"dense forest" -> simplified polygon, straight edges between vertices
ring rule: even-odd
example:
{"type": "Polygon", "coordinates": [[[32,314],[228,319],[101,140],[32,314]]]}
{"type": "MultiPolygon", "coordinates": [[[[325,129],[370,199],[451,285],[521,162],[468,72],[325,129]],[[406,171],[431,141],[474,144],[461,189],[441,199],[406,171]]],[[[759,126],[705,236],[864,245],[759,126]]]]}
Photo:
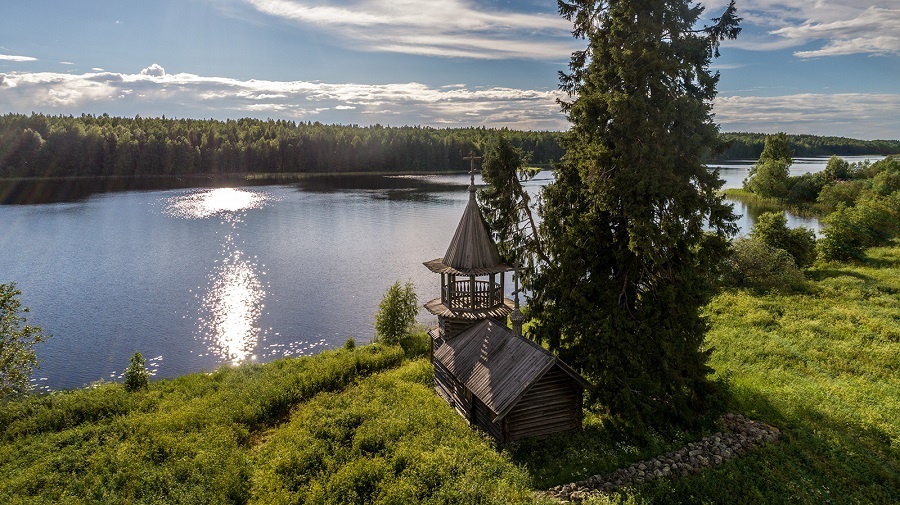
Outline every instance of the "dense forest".
{"type": "MultiPolygon", "coordinates": [[[[787,138],[794,157],[826,157],[834,155],[847,156],[877,154],[884,155],[900,153],[900,140],[876,140],[868,141],[842,137],[788,134],[787,138]]],[[[759,158],[763,150],[767,135],[760,133],[721,133],[722,138],[728,142],[729,147],[717,158],[721,160],[748,159],[755,160],[759,158]]]]}
{"type": "MultiPolygon", "coordinates": [[[[84,115],[77,117],[9,114],[0,117],[0,177],[79,176],[131,176],[197,174],[323,172],[397,172],[444,171],[458,169],[467,164],[461,159],[473,149],[480,151],[493,132],[485,128],[436,129],[425,127],[342,126],[286,121],[243,119],[226,121],[158,118],[124,118],[84,115]]],[[[562,156],[555,132],[511,132],[507,134],[517,147],[532,153],[532,163],[545,164],[562,156]]]]}
{"type": "MultiPolygon", "coordinates": [[[[61,116],[7,114],[0,116],[0,177],[135,176],[161,175],[324,172],[428,172],[456,170],[467,165],[462,159],[472,149],[481,152],[497,130],[482,128],[438,129],[427,127],[348,126],[278,120],[239,119],[233,120],[150,118],[123,118],[101,115],[61,116]]],[[[865,141],[834,137],[792,136],[795,156],[873,154],[900,153],[900,141],[865,141]]],[[[506,131],[511,144],[531,154],[530,164],[545,166],[561,158],[560,132],[506,131]]],[[[731,146],[719,159],[756,159],[762,151],[765,134],[723,133],[731,146]]]]}

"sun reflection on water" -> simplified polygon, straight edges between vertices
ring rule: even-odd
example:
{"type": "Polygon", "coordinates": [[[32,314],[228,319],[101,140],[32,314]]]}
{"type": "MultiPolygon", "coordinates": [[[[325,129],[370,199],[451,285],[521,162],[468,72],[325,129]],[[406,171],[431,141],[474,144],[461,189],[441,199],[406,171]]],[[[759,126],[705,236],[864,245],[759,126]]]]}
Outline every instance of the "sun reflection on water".
{"type": "Polygon", "coordinates": [[[170,198],[167,203],[166,213],[173,216],[188,219],[202,219],[218,215],[227,216],[236,212],[259,208],[267,202],[269,197],[266,193],[233,188],[218,188],[195,191],[184,195],[170,198]]]}
{"type": "Polygon", "coordinates": [[[257,323],[264,307],[265,292],[254,264],[241,257],[241,252],[235,252],[233,256],[225,259],[218,269],[210,274],[211,286],[202,301],[204,316],[200,318],[201,331],[208,344],[211,351],[227,361],[238,362],[253,358],[252,354],[259,340],[261,332],[257,323]]]}
{"type": "Polygon", "coordinates": [[[199,294],[200,312],[198,331],[199,338],[205,341],[210,353],[227,362],[238,362],[256,358],[254,353],[263,335],[258,323],[263,310],[266,288],[260,280],[259,269],[255,262],[244,257],[243,246],[239,240],[239,229],[243,224],[247,211],[261,208],[273,198],[266,192],[234,188],[195,190],[166,200],[165,214],[178,218],[194,220],[218,217],[221,225],[229,227],[223,242],[223,259],[208,275],[209,284],[201,298],[199,294]]]}

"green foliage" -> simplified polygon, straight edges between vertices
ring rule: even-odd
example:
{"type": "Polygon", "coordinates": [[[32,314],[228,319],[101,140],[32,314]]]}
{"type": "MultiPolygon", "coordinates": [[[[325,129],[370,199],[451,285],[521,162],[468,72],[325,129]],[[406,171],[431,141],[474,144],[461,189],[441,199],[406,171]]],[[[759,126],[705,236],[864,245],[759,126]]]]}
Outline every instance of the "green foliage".
{"type": "MultiPolygon", "coordinates": [[[[607,415],[597,410],[586,411],[583,432],[524,442],[500,454],[433,392],[430,363],[422,359],[403,365],[400,348],[374,345],[257,365],[248,365],[151,383],[148,390],[131,395],[115,384],[32,397],[0,404],[0,503],[544,503],[530,492],[600,474],[667,452],[722,429],[717,424],[704,424],[699,430],[647,431],[643,436],[611,427],[607,415]]],[[[729,290],[715,297],[702,311],[711,324],[707,339],[716,380],[730,384],[729,409],[780,428],[781,440],[687,478],[659,480],[590,498],[586,503],[900,503],[900,377],[895,373],[900,364],[900,246],[868,249],[865,265],[818,265],[811,269],[811,289],[793,293],[729,290]]]]}
{"type": "Polygon", "coordinates": [[[258,453],[251,489],[252,503],[369,503],[373,504],[414,503],[479,503],[486,504],[527,503],[531,501],[527,474],[496,451],[434,392],[430,364],[427,360],[418,360],[391,371],[366,379],[352,389],[336,395],[323,395],[304,405],[293,415],[290,423],[278,431],[258,453]]]}
{"type": "MultiPolygon", "coordinates": [[[[806,134],[796,135],[786,135],[790,147],[796,157],[817,157],[837,155],[842,156],[853,156],[877,154],[885,155],[894,154],[900,152],[900,140],[877,140],[871,141],[839,137],[810,135],[806,134]]],[[[718,159],[758,159],[762,152],[767,135],[759,133],[740,133],[730,132],[721,134],[723,141],[727,143],[728,148],[718,156],[718,159]]]]}
{"type": "Polygon", "coordinates": [[[806,173],[798,176],[792,176],[788,178],[788,185],[787,196],[788,200],[794,203],[812,203],[816,202],[821,191],[826,185],[826,179],[819,173],[806,173]]]}
{"type": "Polygon", "coordinates": [[[344,348],[348,350],[352,350],[356,348],[356,344],[355,340],[352,336],[348,336],[347,340],[345,341],[344,348]]]}
{"type": "Polygon", "coordinates": [[[494,232],[497,245],[504,260],[509,264],[522,266],[525,272],[533,271],[536,263],[545,259],[531,205],[531,198],[522,186],[522,181],[533,175],[533,171],[527,170],[526,164],[527,156],[509,142],[502,131],[485,152],[481,175],[487,186],[479,191],[480,208],[490,230],[494,232]]]}
{"type": "Polygon", "coordinates": [[[431,350],[431,346],[432,342],[427,330],[424,325],[414,325],[412,329],[401,339],[400,344],[408,358],[428,356],[431,350]]]}
{"type": "MultiPolygon", "coordinates": [[[[0,116],[0,177],[93,176],[120,176],[131,177],[152,175],[326,172],[409,172],[454,170],[463,165],[462,157],[474,147],[483,146],[496,131],[483,128],[436,129],[425,127],[344,126],[277,120],[242,119],[222,121],[209,119],[119,118],[104,115],[58,116],[7,114],[0,116]]],[[[562,156],[557,132],[505,131],[514,146],[531,152],[535,163],[548,164],[562,156]]]]}
{"type": "Polygon", "coordinates": [[[787,227],[787,220],[784,212],[766,212],[759,216],[756,223],[751,231],[750,236],[773,248],[785,250],[801,269],[810,266],[815,259],[816,255],[815,249],[816,245],[815,233],[810,229],[803,227],[791,229],[787,227]]]}
{"type": "Polygon", "coordinates": [[[789,291],[801,288],[804,284],[805,278],[802,272],[797,266],[792,256],[783,249],[771,246],[759,238],[739,238],[734,241],[732,254],[729,258],[727,267],[725,271],[725,283],[732,286],[751,288],[762,291],[775,290],[784,290],[789,291]]]}
{"type": "Polygon", "coordinates": [[[263,365],[248,364],[233,368],[225,367],[211,374],[192,374],[173,380],[153,381],[146,390],[130,394],[116,384],[102,384],[94,388],[31,397],[0,405],[0,502],[11,503],[28,500],[35,503],[66,502],[145,503],[244,503],[250,499],[250,477],[254,464],[252,448],[271,429],[281,424],[292,410],[320,393],[340,390],[360,378],[402,363],[403,355],[401,348],[375,345],[352,350],[327,351],[312,357],[284,359],[263,365]]]}
{"type": "Polygon", "coordinates": [[[34,346],[52,335],[43,333],[40,327],[26,324],[28,319],[23,315],[30,311],[27,307],[22,307],[19,298],[21,291],[17,289],[14,283],[0,285],[0,401],[25,394],[30,390],[30,378],[34,369],[38,365],[34,346]]]}
{"type": "Polygon", "coordinates": [[[830,182],[841,180],[847,180],[851,178],[853,174],[849,163],[836,155],[833,155],[829,160],[823,173],[825,179],[830,182]]]}
{"type": "Polygon", "coordinates": [[[845,181],[827,185],[823,188],[817,197],[817,201],[828,209],[833,211],[841,205],[850,206],[854,203],[862,191],[863,187],[862,183],[853,181],[845,181]]]}
{"type": "MultiPolygon", "coordinates": [[[[868,266],[822,266],[813,269],[810,289],[788,293],[782,291],[762,293],[741,289],[728,290],[714,298],[704,311],[711,322],[706,344],[715,350],[710,358],[718,380],[729,383],[729,409],[778,427],[784,435],[779,441],[687,478],[659,480],[587,500],[585,504],[668,503],[900,503],[900,415],[900,379],[895,372],[900,364],[900,307],[895,300],[900,288],[900,246],[889,249],[870,249],[868,266]]],[[[600,414],[586,411],[584,432],[526,442],[511,452],[515,461],[527,468],[537,489],[611,473],[618,468],[683,447],[686,443],[720,429],[709,425],[706,430],[649,435],[641,440],[609,428],[600,414]]]]}
{"type": "Polygon", "coordinates": [[[761,161],[775,161],[779,160],[791,163],[794,154],[787,136],[785,132],[780,132],[766,137],[764,147],[759,159],[761,161]]]}
{"type": "Polygon", "coordinates": [[[418,313],[419,309],[414,285],[408,281],[403,287],[397,280],[386,292],[379,305],[379,309],[375,317],[375,341],[391,345],[398,345],[408,335],[418,313]]]}
{"type": "Polygon", "coordinates": [[[823,232],[824,236],[818,243],[819,254],[826,260],[861,260],[865,258],[865,249],[876,246],[886,245],[891,239],[900,235],[900,192],[895,192],[890,198],[872,194],[863,195],[855,205],[850,207],[841,204],[836,211],[825,217],[823,221],[826,226],[823,232]]]}
{"type": "Polygon", "coordinates": [[[744,182],[744,188],[764,198],[775,198],[782,199],[787,198],[790,185],[790,179],[789,170],[792,163],[792,152],[785,133],[778,133],[765,138],[765,146],[758,161],[750,170],[747,178],[744,182]]]}
{"type": "Polygon", "coordinates": [[[556,169],[555,181],[544,189],[541,231],[549,260],[526,287],[533,294],[529,304],[538,320],[531,333],[598,384],[592,393],[618,420],[640,429],[648,426],[697,422],[697,413],[708,409],[707,354],[700,349],[707,325],[698,312],[712,293],[710,272],[727,252],[729,235],[735,232],[732,211],[717,192],[722,181],[702,163],[704,158],[722,149],[710,110],[718,79],[707,70],[722,38],[734,38],[739,30],[733,2],[711,28],[695,31],[702,9],[688,7],[687,2],[595,2],[582,0],[558,3],[563,16],[574,22],[574,35],[588,38],[588,49],[573,53],[568,74],[561,75],[561,86],[574,100],[562,104],[573,126],[563,139],[566,154],[556,169]]]}
{"type": "Polygon", "coordinates": [[[730,377],[734,394],[732,408],[780,428],[784,435],[780,442],[692,479],[662,484],[637,496],[686,497],[705,503],[751,502],[762,503],[897,503],[900,499],[900,391],[900,306],[896,303],[900,285],[900,246],[887,249],[869,249],[867,265],[823,265],[812,269],[813,289],[796,293],[772,292],[762,296],[740,291],[725,292],[706,308],[712,325],[708,340],[715,349],[711,362],[720,377],[730,377]]]}
{"type": "Polygon", "coordinates": [[[145,360],[140,352],[135,352],[130,359],[130,364],[124,372],[124,387],[126,391],[133,392],[148,388],[149,381],[149,373],[145,367],[145,360]]]}

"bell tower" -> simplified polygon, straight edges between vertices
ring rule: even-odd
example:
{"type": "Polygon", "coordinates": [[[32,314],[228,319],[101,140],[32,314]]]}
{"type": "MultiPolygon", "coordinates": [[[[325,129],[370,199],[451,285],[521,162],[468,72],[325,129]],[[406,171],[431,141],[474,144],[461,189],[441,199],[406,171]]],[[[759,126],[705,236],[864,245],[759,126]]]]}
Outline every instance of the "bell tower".
{"type": "Polygon", "coordinates": [[[501,262],[500,254],[476,203],[474,177],[475,161],[481,159],[472,153],[463,159],[470,161],[470,172],[469,199],[452,240],[444,256],[424,263],[431,271],[441,275],[441,296],[426,303],[424,308],[438,317],[439,325],[432,333],[432,349],[436,349],[444,340],[449,340],[478,322],[491,318],[504,322],[515,306],[512,301],[504,297],[505,285],[504,274],[513,269],[501,262]]]}

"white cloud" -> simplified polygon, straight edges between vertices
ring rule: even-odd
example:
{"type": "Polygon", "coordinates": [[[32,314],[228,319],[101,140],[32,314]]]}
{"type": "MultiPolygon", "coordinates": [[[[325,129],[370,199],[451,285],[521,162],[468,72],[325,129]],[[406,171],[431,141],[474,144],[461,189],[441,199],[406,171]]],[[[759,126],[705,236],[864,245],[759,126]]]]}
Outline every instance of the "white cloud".
{"type": "Polygon", "coordinates": [[[565,129],[567,124],[555,100],[563,95],[557,90],[532,90],[501,87],[473,88],[458,83],[447,87],[433,87],[414,82],[373,85],[365,84],[294,81],[242,80],[219,77],[207,77],[184,73],[170,74],[151,66],[137,74],[99,72],[79,74],[14,72],[5,74],[3,87],[0,91],[0,109],[25,113],[36,111],[65,114],[105,113],[124,115],[234,118],[248,116],[305,120],[313,116],[320,120],[336,122],[462,126],[484,125],[528,129],[565,129]],[[333,114],[333,119],[326,119],[324,114],[333,114]]]}
{"type": "Polygon", "coordinates": [[[37,58],[26,56],[0,54],[0,60],[7,61],[20,62],[24,62],[37,61],[37,58]]]}
{"type": "MultiPolygon", "coordinates": [[[[738,14],[744,18],[746,27],[761,27],[766,33],[748,36],[746,30],[737,41],[727,45],[756,50],[772,50],[813,44],[817,48],[795,51],[795,56],[805,58],[855,54],[900,55],[900,3],[896,0],[869,0],[857,1],[835,0],[744,0],[738,4],[738,14]]],[[[728,0],[712,0],[709,12],[718,12],[728,0]]]]}
{"type": "Polygon", "coordinates": [[[723,131],[749,131],[767,133],[784,132],[842,136],[866,139],[895,139],[900,137],[900,94],[841,93],[837,94],[801,94],[778,96],[740,96],[718,97],[715,102],[714,111],[723,131]]]}
{"type": "Polygon", "coordinates": [[[166,73],[163,67],[155,63],[154,63],[147,67],[141,70],[140,74],[145,76],[164,77],[166,73]]]}
{"type": "MultiPolygon", "coordinates": [[[[81,74],[11,72],[0,75],[0,110],[24,113],[35,111],[52,114],[107,113],[124,116],[214,117],[221,118],[251,117],[368,124],[508,127],[518,129],[541,129],[564,130],[569,126],[555,101],[565,96],[557,90],[537,90],[502,87],[473,87],[458,83],[441,86],[430,86],[415,82],[384,84],[331,83],[300,81],[243,80],[221,77],[207,77],[187,73],[154,75],[95,72],[81,74]]],[[[900,137],[900,94],[843,93],[839,94],[800,94],[780,96],[719,96],[715,102],[716,120],[724,131],[788,132],[846,136],[867,139],[900,137]]]]}
{"type": "Polygon", "coordinates": [[[571,24],[563,19],[553,10],[539,14],[479,9],[474,2],[466,0],[447,0],[423,2],[418,0],[354,0],[349,3],[330,3],[326,0],[312,2],[305,0],[243,0],[259,12],[306,26],[312,25],[320,27],[359,50],[393,52],[420,55],[488,59],[510,58],[555,60],[566,61],[573,50],[583,45],[571,37],[571,24]]]}

